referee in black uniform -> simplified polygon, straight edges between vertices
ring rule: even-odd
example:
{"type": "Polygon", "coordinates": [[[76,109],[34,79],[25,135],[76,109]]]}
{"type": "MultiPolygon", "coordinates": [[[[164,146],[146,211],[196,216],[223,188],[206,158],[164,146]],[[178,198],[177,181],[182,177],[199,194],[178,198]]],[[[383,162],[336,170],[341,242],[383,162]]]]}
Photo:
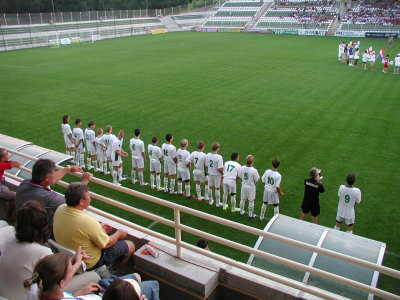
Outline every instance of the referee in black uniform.
{"type": "Polygon", "coordinates": [[[319,194],[324,192],[324,187],[321,181],[322,177],[319,170],[315,167],[310,170],[309,175],[310,173],[310,178],[304,179],[304,196],[303,201],[301,206],[302,212],[300,219],[305,220],[309,212],[311,212],[312,218],[312,222],[316,224],[318,223],[318,216],[320,213],[319,194]]]}

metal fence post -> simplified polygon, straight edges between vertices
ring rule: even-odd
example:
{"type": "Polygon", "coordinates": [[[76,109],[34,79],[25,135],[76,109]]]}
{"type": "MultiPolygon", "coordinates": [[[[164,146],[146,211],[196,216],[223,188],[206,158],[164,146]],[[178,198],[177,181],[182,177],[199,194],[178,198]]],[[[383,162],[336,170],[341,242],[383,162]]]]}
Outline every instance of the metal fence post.
{"type": "Polygon", "coordinates": [[[178,258],[181,258],[182,256],[181,239],[180,220],[180,211],[176,208],[174,208],[174,212],[175,230],[176,248],[176,253],[178,258]]]}
{"type": "Polygon", "coordinates": [[[43,23],[42,14],[43,13],[40,13],[40,17],[41,23],[43,23]]]}

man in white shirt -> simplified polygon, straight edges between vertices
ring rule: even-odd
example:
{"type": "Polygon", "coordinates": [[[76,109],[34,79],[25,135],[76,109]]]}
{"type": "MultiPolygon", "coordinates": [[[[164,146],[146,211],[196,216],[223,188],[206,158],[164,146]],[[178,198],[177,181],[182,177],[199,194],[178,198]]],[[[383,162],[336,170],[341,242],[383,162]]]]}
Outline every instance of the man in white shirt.
{"type": "Polygon", "coordinates": [[[278,171],[280,164],[280,160],[275,158],[272,162],[272,169],[267,170],[262,177],[262,181],[265,185],[265,188],[263,198],[263,204],[261,209],[260,220],[263,222],[266,210],[268,204],[272,204],[274,207],[274,214],[279,214],[279,197],[284,195],[280,188],[281,179],[281,175],[278,171]]]}
{"type": "Polygon", "coordinates": [[[160,160],[162,156],[161,148],[157,146],[158,141],[158,137],[153,137],[152,140],[152,144],[148,144],[148,151],[150,162],[150,177],[151,189],[157,188],[158,191],[162,190],[161,186],[161,180],[160,176],[161,170],[161,164],[160,160]],[[154,184],[154,180],[156,181],[156,185],[154,184]]]}
{"type": "Polygon", "coordinates": [[[76,156],[75,160],[77,165],[82,168],[84,167],[84,159],[85,147],[83,130],[81,129],[82,123],[81,119],[76,119],[75,122],[76,125],[72,131],[73,136],[75,141],[76,152],[76,156]]]}
{"type": "Polygon", "coordinates": [[[97,152],[95,140],[95,134],[94,130],[96,126],[96,124],[93,120],[88,123],[88,128],[86,128],[84,133],[85,135],[86,144],[88,156],[87,157],[87,169],[90,170],[94,168],[94,171],[98,171],[97,164],[97,152]],[[93,167],[92,167],[91,163],[93,158],[93,167]]]}
{"type": "Polygon", "coordinates": [[[354,207],[361,202],[361,190],[353,186],[356,180],[355,174],[349,173],[346,178],[347,185],[341,185],[338,191],[339,201],[337,214],[336,219],[336,223],[334,229],[339,230],[343,221],[345,221],[347,225],[347,232],[353,234],[353,226],[355,222],[355,212],[354,207]]]}
{"type": "Polygon", "coordinates": [[[394,73],[395,75],[399,74],[400,66],[400,53],[398,53],[394,60],[394,73]]]}
{"type": "Polygon", "coordinates": [[[132,173],[131,171],[132,179],[132,183],[134,184],[137,182],[136,177],[136,169],[138,169],[138,174],[140,186],[144,186],[149,184],[144,182],[144,174],[143,176],[144,165],[146,160],[145,153],[145,149],[144,142],[140,139],[141,131],[138,127],[134,132],[135,136],[135,137],[130,140],[130,147],[132,155],[132,173]]]}
{"type": "Polygon", "coordinates": [[[112,172],[113,171],[112,160],[113,155],[112,150],[113,143],[116,138],[116,137],[112,132],[112,126],[108,124],[105,128],[106,133],[104,134],[102,138],[102,142],[106,148],[106,157],[104,167],[104,174],[108,174],[110,173],[107,171],[107,167],[109,163],[110,172],[112,172]]]}
{"type": "Polygon", "coordinates": [[[61,127],[66,147],[66,154],[75,157],[75,147],[74,149],[75,142],[73,138],[71,129],[69,124],[68,124],[70,120],[70,116],[68,115],[64,115],[62,119],[62,122],[61,127]]]}
{"type": "Polygon", "coordinates": [[[231,161],[225,162],[223,170],[223,209],[226,210],[228,206],[226,201],[229,193],[231,197],[231,211],[234,212],[241,210],[236,207],[236,185],[238,180],[241,176],[241,166],[238,162],[240,158],[239,153],[231,153],[231,161]]]}
{"type": "Polygon", "coordinates": [[[208,175],[209,193],[209,205],[213,205],[214,201],[212,193],[215,186],[215,194],[216,206],[219,207],[221,206],[220,199],[220,187],[222,178],[223,168],[223,160],[222,156],[218,154],[220,149],[220,145],[217,141],[212,144],[212,152],[207,154],[207,162],[206,166],[208,175]]]}
{"type": "Polygon", "coordinates": [[[205,169],[207,162],[207,156],[204,152],[205,147],[205,143],[202,141],[198,141],[197,151],[193,151],[187,159],[187,162],[194,165],[194,169],[193,173],[194,179],[196,182],[196,191],[199,203],[204,200],[208,201],[208,180],[205,169]],[[204,199],[201,195],[201,183],[205,182],[205,186],[204,199]]]}
{"type": "Polygon", "coordinates": [[[181,142],[181,148],[177,150],[178,178],[178,195],[183,195],[182,189],[183,181],[185,182],[185,187],[186,199],[191,199],[195,197],[190,193],[190,165],[187,161],[187,160],[190,155],[190,153],[186,150],[189,144],[187,139],[182,139],[181,142]]]}
{"type": "Polygon", "coordinates": [[[176,149],[174,145],[172,145],[173,138],[173,134],[167,134],[166,137],[166,143],[163,143],[162,148],[162,153],[164,161],[164,192],[172,194],[176,193],[174,190],[175,185],[176,171],[177,158],[176,149]],[[170,179],[170,187],[168,190],[168,179],[170,179]]]}
{"type": "Polygon", "coordinates": [[[255,185],[260,178],[258,171],[253,166],[254,160],[254,156],[248,155],[246,158],[246,165],[242,167],[241,173],[242,185],[241,194],[240,211],[240,215],[243,216],[245,212],[244,208],[247,199],[249,201],[248,210],[248,219],[252,219],[257,216],[254,212],[254,202],[256,194],[256,187],[255,185]]]}
{"type": "Polygon", "coordinates": [[[128,153],[122,150],[122,146],[123,140],[125,133],[123,130],[120,130],[118,136],[114,141],[112,147],[112,156],[113,174],[112,172],[113,178],[113,183],[118,186],[122,185],[118,182],[124,180],[124,178],[122,178],[122,157],[127,157],[128,153]]]}

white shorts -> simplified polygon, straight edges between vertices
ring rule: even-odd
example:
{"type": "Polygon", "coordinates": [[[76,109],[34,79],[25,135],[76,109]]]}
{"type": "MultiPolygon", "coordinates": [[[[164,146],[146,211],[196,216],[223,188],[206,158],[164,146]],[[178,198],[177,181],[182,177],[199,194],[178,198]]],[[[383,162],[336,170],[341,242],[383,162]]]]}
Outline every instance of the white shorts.
{"type": "Polygon", "coordinates": [[[178,179],[182,179],[183,181],[190,180],[190,172],[188,168],[186,169],[184,169],[178,168],[178,174],[177,172],[178,176],[177,174],[178,179]]]}
{"type": "Polygon", "coordinates": [[[278,193],[275,191],[264,190],[263,201],[264,203],[273,204],[279,204],[279,200],[278,193]]]}
{"type": "Polygon", "coordinates": [[[216,186],[214,187],[219,188],[221,184],[221,181],[222,175],[209,175],[208,178],[208,185],[212,187],[212,186],[216,186]]]}
{"type": "Polygon", "coordinates": [[[150,163],[150,172],[154,172],[158,174],[161,173],[161,165],[160,161],[151,160],[150,163]]]}
{"type": "Polygon", "coordinates": [[[89,146],[88,144],[87,149],[88,154],[93,155],[97,155],[97,151],[93,146],[89,146]]]}
{"type": "Polygon", "coordinates": [[[85,153],[85,148],[83,147],[77,147],[76,150],[77,153],[85,153]]]}
{"type": "Polygon", "coordinates": [[[72,144],[72,141],[68,138],[70,137],[64,137],[64,141],[65,141],[66,148],[74,148],[75,146],[73,142],[72,144]]]}
{"type": "Polygon", "coordinates": [[[194,181],[202,183],[202,182],[206,182],[208,181],[208,177],[205,174],[204,170],[198,170],[196,168],[193,172],[194,181]]]}
{"type": "Polygon", "coordinates": [[[224,179],[223,182],[223,186],[224,194],[236,194],[236,181],[232,179],[224,179]]]}
{"type": "Polygon", "coordinates": [[[100,161],[104,161],[105,159],[105,154],[104,150],[98,150],[97,153],[97,159],[100,161]]]}
{"type": "Polygon", "coordinates": [[[176,163],[174,163],[164,162],[164,172],[165,174],[174,175],[176,174],[176,163]]]}
{"type": "Polygon", "coordinates": [[[349,55],[349,58],[354,58],[354,55],[349,55]]]}
{"type": "Polygon", "coordinates": [[[111,161],[112,159],[112,151],[110,150],[106,150],[105,152],[105,156],[108,161],[111,161]]]}
{"type": "Polygon", "coordinates": [[[336,221],[340,222],[338,223],[343,223],[341,222],[345,221],[347,225],[353,225],[355,222],[355,218],[351,218],[351,219],[344,218],[338,215],[336,217],[336,221]]]}
{"type": "Polygon", "coordinates": [[[138,159],[132,157],[132,168],[136,168],[143,169],[144,167],[144,159],[143,157],[138,159]]]}
{"type": "Polygon", "coordinates": [[[256,191],[256,187],[254,186],[242,186],[241,193],[241,200],[245,200],[254,201],[255,199],[256,191]]]}
{"type": "Polygon", "coordinates": [[[120,166],[121,162],[122,164],[122,159],[120,155],[116,154],[112,157],[112,166],[115,167],[120,166]]]}

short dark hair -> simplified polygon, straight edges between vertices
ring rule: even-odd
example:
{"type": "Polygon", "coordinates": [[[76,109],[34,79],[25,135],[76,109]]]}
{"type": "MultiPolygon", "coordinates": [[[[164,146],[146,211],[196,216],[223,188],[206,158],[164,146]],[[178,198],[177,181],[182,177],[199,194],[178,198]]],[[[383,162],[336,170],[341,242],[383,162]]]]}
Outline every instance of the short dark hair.
{"type": "Polygon", "coordinates": [[[62,119],[62,123],[65,124],[69,123],[67,121],[69,117],[69,115],[63,115],[62,119]]]}
{"type": "Polygon", "coordinates": [[[158,137],[154,136],[152,139],[152,143],[157,143],[158,141],[158,137]]]}
{"type": "Polygon", "coordinates": [[[76,119],[75,122],[76,125],[79,125],[77,124],[83,121],[80,119],[76,119]]]}
{"type": "Polygon", "coordinates": [[[352,186],[356,181],[356,175],[353,173],[349,173],[346,178],[346,181],[348,185],[352,186]]]}
{"type": "Polygon", "coordinates": [[[65,192],[65,196],[66,204],[73,207],[78,205],[80,200],[84,198],[86,194],[89,190],[88,185],[82,183],[76,182],[70,184],[67,188],[65,192]]]}
{"type": "Polygon", "coordinates": [[[116,279],[112,281],[112,282],[107,288],[102,298],[104,300],[139,300],[140,298],[132,284],[127,281],[120,279],[116,279]]]}
{"type": "Polygon", "coordinates": [[[233,161],[237,161],[235,160],[239,157],[239,153],[234,152],[234,153],[231,154],[231,160],[233,161]]]}
{"type": "Polygon", "coordinates": [[[204,238],[200,239],[199,239],[197,243],[197,246],[203,249],[205,249],[208,245],[208,239],[204,238]]]}
{"type": "Polygon", "coordinates": [[[199,141],[197,147],[199,150],[203,149],[205,146],[205,142],[203,141],[199,141]]]}
{"type": "Polygon", "coordinates": [[[16,238],[19,243],[27,242],[28,243],[38,243],[43,244],[47,242],[50,237],[51,233],[49,228],[49,224],[47,212],[38,201],[30,200],[23,204],[23,206],[18,210],[17,215],[17,221],[15,230],[16,232],[16,238]]]}
{"type": "Polygon", "coordinates": [[[167,142],[170,142],[172,140],[173,136],[171,133],[166,134],[166,137],[165,138],[167,142]]]}
{"type": "Polygon", "coordinates": [[[93,121],[91,121],[88,123],[88,127],[90,127],[95,124],[97,124],[93,121]]]}
{"type": "Polygon", "coordinates": [[[1,159],[6,156],[7,150],[5,148],[1,147],[0,148],[0,159],[1,159]]]}
{"type": "Polygon", "coordinates": [[[138,128],[134,130],[134,132],[135,136],[139,136],[141,132],[141,129],[138,128]]]}
{"type": "Polygon", "coordinates": [[[280,160],[279,159],[275,159],[272,161],[272,165],[274,168],[278,168],[280,165],[280,160]]]}
{"type": "Polygon", "coordinates": [[[44,180],[46,176],[49,176],[54,173],[55,169],[55,164],[52,160],[48,159],[38,159],[34,164],[32,168],[32,177],[31,182],[35,184],[39,184],[44,180]]]}

